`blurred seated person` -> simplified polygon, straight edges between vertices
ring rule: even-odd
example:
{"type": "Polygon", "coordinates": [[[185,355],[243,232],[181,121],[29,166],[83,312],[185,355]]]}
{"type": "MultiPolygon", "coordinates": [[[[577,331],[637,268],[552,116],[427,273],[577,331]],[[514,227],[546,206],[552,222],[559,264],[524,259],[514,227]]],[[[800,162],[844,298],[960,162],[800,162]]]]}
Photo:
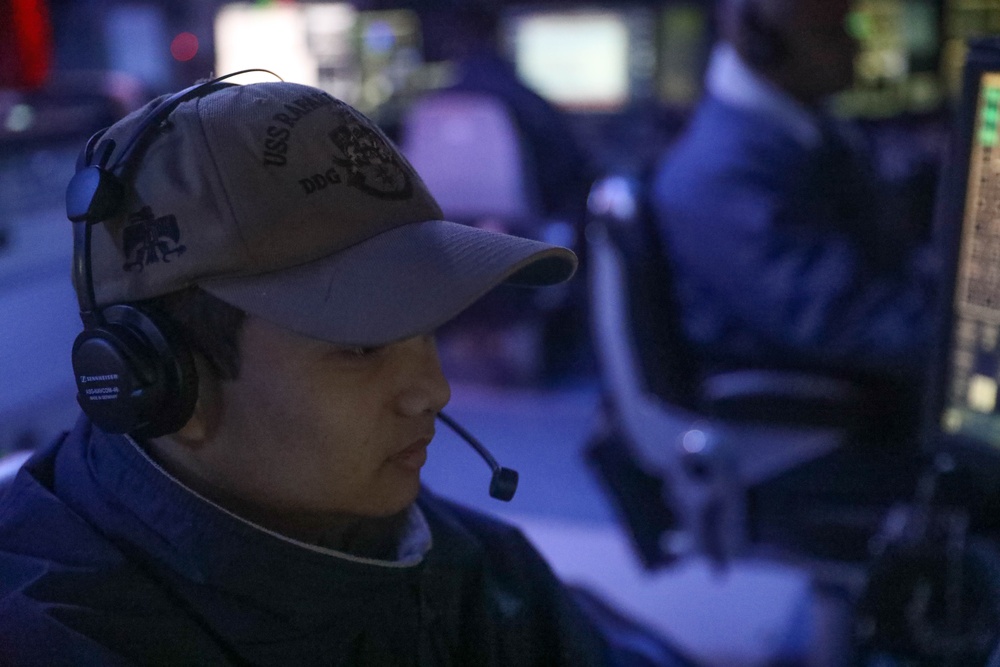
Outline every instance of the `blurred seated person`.
{"type": "Polygon", "coordinates": [[[448,46],[455,63],[455,79],[445,90],[488,93],[501,99],[509,110],[521,135],[537,179],[542,214],[548,217],[577,221],[582,219],[587,195],[593,178],[588,156],[576,139],[566,118],[562,113],[520,80],[513,64],[501,55],[497,44],[499,18],[496,8],[479,3],[468,3],[453,13],[455,27],[448,46]]]}
{"type": "Polygon", "coordinates": [[[707,74],[706,91],[687,128],[657,168],[652,193],[657,222],[675,273],[684,329],[711,368],[774,367],[826,372],[874,383],[895,398],[888,404],[904,422],[914,423],[929,345],[934,278],[933,255],[905,219],[885,214],[873,165],[822,107],[829,96],[851,84],[856,45],[845,29],[850,0],[723,0],[718,10],[722,41],[715,47],[707,74]]]}

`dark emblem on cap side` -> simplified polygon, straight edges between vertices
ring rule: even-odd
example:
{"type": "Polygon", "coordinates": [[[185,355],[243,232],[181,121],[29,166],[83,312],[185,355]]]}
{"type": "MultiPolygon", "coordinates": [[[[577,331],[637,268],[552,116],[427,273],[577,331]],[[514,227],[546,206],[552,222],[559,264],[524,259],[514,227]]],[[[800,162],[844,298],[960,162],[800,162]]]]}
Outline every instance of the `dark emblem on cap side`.
{"type": "Polygon", "coordinates": [[[146,206],[129,216],[127,225],[123,231],[124,256],[131,259],[122,266],[125,271],[136,269],[142,271],[145,266],[160,262],[169,263],[171,255],[181,256],[185,251],[187,246],[180,244],[180,230],[175,216],[171,214],[159,217],[155,217],[150,207],[146,206]]]}
{"type": "Polygon", "coordinates": [[[408,199],[413,195],[413,189],[410,168],[400,157],[398,153],[379,132],[368,125],[364,119],[353,114],[345,104],[344,113],[346,123],[335,128],[328,135],[335,148],[333,159],[335,163],[347,169],[346,183],[376,197],[386,199],[408,199]]]}

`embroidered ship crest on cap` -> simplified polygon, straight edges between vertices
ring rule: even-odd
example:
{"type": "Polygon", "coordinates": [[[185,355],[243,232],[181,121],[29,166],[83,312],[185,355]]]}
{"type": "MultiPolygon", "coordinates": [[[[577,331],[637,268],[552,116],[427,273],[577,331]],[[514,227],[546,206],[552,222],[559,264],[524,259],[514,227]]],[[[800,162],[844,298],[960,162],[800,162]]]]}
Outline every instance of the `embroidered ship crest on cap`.
{"type": "Polygon", "coordinates": [[[171,254],[180,257],[186,250],[186,246],[180,243],[180,230],[175,216],[171,214],[159,217],[154,216],[150,206],[144,206],[140,211],[131,214],[123,231],[123,247],[126,258],[132,258],[123,265],[123,270],[130,271],[134,269],[141,271],[148,265],[162,262],[169,263],[171,254]]]}
{"type": "Polygon", "coordinates": [[[397,200],[411,198],[413,191],[411,168],[400,159],[398,153],[377,130],[373,128],[367,120],[356,114],[346,105],[342,105],[343,116],[346,122],[330,132],[328,136],[334,147],[333,162],[347,169],[346,183],[374,197],[397,200]]]}

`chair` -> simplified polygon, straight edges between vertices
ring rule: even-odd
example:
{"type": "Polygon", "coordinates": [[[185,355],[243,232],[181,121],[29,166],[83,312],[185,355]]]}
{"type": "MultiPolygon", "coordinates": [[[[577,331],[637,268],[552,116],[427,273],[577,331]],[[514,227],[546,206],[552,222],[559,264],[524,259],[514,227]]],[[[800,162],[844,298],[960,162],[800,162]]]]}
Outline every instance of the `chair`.
{"type": "Polygon", "coordinates": [[[613,175],[595,184],[591,193],[586,238],[589,261],[591,323],[603,390],[603,420],[586,454],[647,569],[658,569],[688,555],[703,555],[722,568],[735,560],[780,553],[782,558],[811,561],[816,573],[816,621],[823,638],[819,665],[841,667],[850,653],[851,595],[863,577],[863,569],[828,564],[822,556],[795,550],[802,528],[791,520],[784,530],[768,531],[778,518],[755,506],[754,490],[802,466],[824,458],[844,446],[850,429],[834,425],[835,406],[850,406],[856,398],[852,385],[828,378],[812,378],[804,374],[746,369],[715,375],[704,372],[683,331],[667,263],[645,203],[642,180],[613,175]]]}
{"type": "Polygon", "coordinates": [[[414,103],[403,121],[402,150],[422,178],[448,218],[481,226],[501,225],[523,230],[541,219],[534,167],[526,158],[520,133],[510,113],[499,98],[483,93],[441,91],[427,95],[414,103]]]}
{"type": "MultiPolygon", "coordinates": [[[[400,142],[403,151],[441,207],[446,219],[478,227],[572,247],[576,243],[574,226],[566,221],[548,219],[542,214],[535,167],[523,145],[522,136],[512,116],[501,99],[489,94],[463,91],[435,91],[416,101],[403,118],[400,142]]],[[[493,351],[506,358],[498,363],[509,367],[516,380],[536,381],[546,363],[544,341],[546,324],[554,319],[569,301],[568,287],[561,286],[539,291],[499,290],[471,308],[462,319],[464,324],[474,320],[487,322],[486,331],[504,330],[502,337],[495,345],[506,349],[493,351]]],[[[487,347],[478,342],[468,347],[476,349],[470,356],[483,357],[487,347]]],[[[443,347],[447,348],[447,333],[442,334],[443,347]]]]}
{"type": "MultiPolygon", "coordinates": [[[[898,446],[868,438],[868,416],[858,405],[868,400],[868,386],[838,377],[779,369],[735,368],[713,373],[686,339],[671,286],[670,267],[645,204],[642,179],[613,175],[595,184],[589,201],[590,217],[586,233],[590,263],[592,324],[603,389],[603,419],[586,453],[647,570],[661,568],[691,554],[706,557],[722,567],[738,559],[773,558],[805,569],[813,579],[818,645],[810,665],[847,666],[857,653],[887,652],[918,656],[985,654],[983,643],[1000,614],[995,572],[1000,562],[996,547],[965,539],[969,524],[966,507],[936,504],[935,491],[951,466],[947,458],[928,462],[911,443],[898,446]],[[956,608],[955,600],[970,601],[970,608],[956,608]],[[870,633],[856,634],[855,627],[869,627],[870,633]]],[[[948,664],[982,664],[961,659],[948,664]]],[[[920,664],[947,664],[933,658],[920,664]]]]}
{"type": "Polygon", "coordinates": [[[618,175],[602,179],[591,192],[586,237],[590,269],[590,297],[593,335],[603,389],[604,422],[588,454],[632,536],[636,548],[647,568],[658,568],[691,551],[707,554],[721,562],[749,553],[755,532],[747,507],[750,490],[793,469],[832,453],[848,440],[851,430],[846,424],[861,399],[858,388],[843,379],[775,369],[738,369],[715,373],[705,371],[698,354],[685,337],[671,283],[671,272],[646,206],[641,179],[618,175]]]}

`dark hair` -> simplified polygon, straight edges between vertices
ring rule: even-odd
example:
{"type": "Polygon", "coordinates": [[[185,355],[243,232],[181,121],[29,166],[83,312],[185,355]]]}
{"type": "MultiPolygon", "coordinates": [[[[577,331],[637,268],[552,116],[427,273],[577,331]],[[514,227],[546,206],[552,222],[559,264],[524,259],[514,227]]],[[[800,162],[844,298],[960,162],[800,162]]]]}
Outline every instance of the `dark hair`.
{"type": "Polygon", "coordinates": [[[441,25],[437,27],[446,33],[438,46],[442,51],[442,55],[449,59],[463,58],[484,50],[488,52],[495,51],[498,47],[500,19],[497,9],[485,3],[466,0],[459,6],[450,10],[440,19],[441,25]]]}
{"type": "Polygon", "coordinates": [[[239,339],[246,316],[244,312],[195,286],[143,301],[142,306],[165,315],[178,330],[181,336],[193,351],[205,358],[211,371],[220,379],[226,380],[237,379],[240,368],[239,339]]]}

